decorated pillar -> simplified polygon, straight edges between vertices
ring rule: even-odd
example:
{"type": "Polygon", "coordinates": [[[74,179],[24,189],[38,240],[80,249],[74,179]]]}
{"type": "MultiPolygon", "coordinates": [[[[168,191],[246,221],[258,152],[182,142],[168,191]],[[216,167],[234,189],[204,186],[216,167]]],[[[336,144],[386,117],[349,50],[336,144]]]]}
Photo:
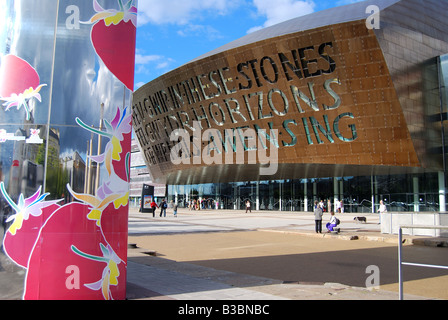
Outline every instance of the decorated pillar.
{"type": "Polygon", "coordinates": [[[135,42],[137,19],[137,0],[88,0],[84,1],[64,0],[0,0],[0,240],[0,299],[106,299],[126,299],[129,175],[131,140],[131,112],[129,107],[134,80],[135,42]]]}

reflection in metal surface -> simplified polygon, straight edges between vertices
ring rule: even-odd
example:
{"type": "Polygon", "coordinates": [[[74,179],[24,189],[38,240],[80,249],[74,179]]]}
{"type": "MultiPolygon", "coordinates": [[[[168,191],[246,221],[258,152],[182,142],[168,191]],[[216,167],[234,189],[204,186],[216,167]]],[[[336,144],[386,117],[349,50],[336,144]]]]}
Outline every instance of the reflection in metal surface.
{"type": "Polygon", "coordinates": [[[128,185],[128,154],[130,147],[130,118],[126,112],[133,86],[136,19],[136,1],[130,1],[123,5],[117,0],[92,1],[50,0],[39,1],[25,0],[2,1],[0,25],[0,153],[0,178],[3,189],[0,199],[2,244],[0,254],[0,282],[7,278],[16,280],[6,286],[0,285],[0,298],[17,299],[95,299],[124,298],[125,286],[123,279],[126,254],[116,248],[127,236],[127,230],[117,229],[118,233],[112,238],[103,224],[87,217],[111,214],[110,202],[120,220],[108,220],[111,227],[127,218],[127,202],[123,198],[127,193],[115,188],[104,188],[112,179],[115,187],[128,185]],[[108,271],[109,277],[101,278],[103,290],[108,282],[109,290],[97,291],[80,282],[79,290],[68,290],[66,268],[76,264],[84,275],[92,274],[92,279],[98,276],[97,271],[108,271]],[[75,245],[83,252],[108,259],[107,268],[95,266],[76,257],[70,246],[75,245]],[[76,123],[77,116],[100,134],[106,129],[98,124],[105,122],[108,126],[107,137],[111,142],[102,141],[76,123]],[[73,203],[74,195],[87,194],[90,201],[73,203]],[[40,211],[29,211],[35,206],[33,201],[45,202],[40,211]],[[58,229],[59,239],[50,236],[52,228],[58,229]],[[107,11],[103,19],[88,20],[107,11]],[[7,287],[14,291],[13,295],[1,289],[7,287]],[[55,260],[59,256],[66,256],[67,261],[55,260]],[[45,200],[36,193],[38,189],[45,195],[45,200]],[[86,205],[94,200],[103,205],[86,205]],[[111,157],[99,158],[113,150],[111,157]],[[58,243],[59,247],[48,247],[50,243],[58,243]],[[116,24],[112,25],[104,19],[112,19],[116,24]],[[81,232],[86,240],[78,241],[81,232]],[[49,270],[36,273],[36,268],[49,270]],[[81,230],[83,226],[91,226],[89,230],[81,230]],[[94,237],[99,232],[103,234],[102,238],[94,237]],[[123,64],[128,72],[123,76],[123,64]],[[64,221],[63,211],[69,219],[64,221]],[[43,281],[47,286],[38,286],[43,281]],[[39,238],[39,245],[33,246],[39,238]],[[18,263],[24,259],[26,264],[18,263]]]}

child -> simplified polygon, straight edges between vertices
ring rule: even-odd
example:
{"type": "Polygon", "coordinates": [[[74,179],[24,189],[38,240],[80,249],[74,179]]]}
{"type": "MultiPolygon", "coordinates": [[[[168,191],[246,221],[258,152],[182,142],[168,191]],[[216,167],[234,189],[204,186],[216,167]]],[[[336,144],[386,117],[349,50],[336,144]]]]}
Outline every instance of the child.
{"type": "Polygon", "coordinates": [[[251,212],[251,204],[249,200],[247,200],[246,203],[246,214],[248,210],[251,212]]]}
{"type": "Polygon", "coordinates": [[[175,203],[174,204],[173,209],[174,217],[177,217],[177,212],[178,206],[177,202],[175,203]]]}

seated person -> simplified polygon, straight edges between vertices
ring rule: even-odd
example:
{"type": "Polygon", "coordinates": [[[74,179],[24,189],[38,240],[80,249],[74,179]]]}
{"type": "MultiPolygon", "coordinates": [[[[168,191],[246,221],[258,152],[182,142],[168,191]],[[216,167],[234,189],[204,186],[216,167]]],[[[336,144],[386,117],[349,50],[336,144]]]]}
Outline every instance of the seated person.
{"type": "Polygon", "coordinates": [[[328,232],[336,231],[339,232],[339,228],[336,228],[338,220],[334,214],[334,212],[331,212],[331,215],[330,222],[326,224],[326,228],[328,229],[328,232]]]}

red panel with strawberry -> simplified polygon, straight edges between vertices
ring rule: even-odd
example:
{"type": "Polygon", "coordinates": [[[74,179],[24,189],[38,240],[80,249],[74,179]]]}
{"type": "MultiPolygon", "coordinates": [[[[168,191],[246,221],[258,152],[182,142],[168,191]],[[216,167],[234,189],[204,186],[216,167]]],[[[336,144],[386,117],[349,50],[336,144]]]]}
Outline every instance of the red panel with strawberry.
{"type": "MultiPolygon", "coordinates": [[[[6,222],[12,222],[5,235],[3,243],[4,250],[11,260],[26,270],[24,299],[125,299],[126,291],[127,235],[131,128],[131,115],[126,108],[118,109],[111,123],[104,119],[106,131],[98,130],[76,118],[77,123],[84,128],[109,139],[103,154],[90,157],[94,161],[105,166],[108,176],[101,180],[101,184],[94,194],[76,194],[68,184],[68,190],[77,201],[60,206],[60,200],[44,201],[49,194],[41,194],[40,188],[29,199],[20,194],[17,204],[9,196],[4,183],[0,181],[0,193],[15,212],[9,216],[6,222]]],[[[124,4],[122,0],[118,0],[119,10],[102,8],[97,1],[93,0],[94,8],[97,13],[91,20],[93,24],[91,38],[95,50],[108,69],[129,89],[133,91],[137,9],[131,0],[124,4]]],[[[23,64],[21,60],[9,57],[13,61],[23,64]]],[[[38,79],[31,84],[38,84],[38,79]]],[[[41,98],[34,92],[36,98],[41,98]]]]}
{"type": "Polygon", "coordinates": [[[125,299],[126,291],[126,269],[125,262],[118,257],[111,246],[106,242],[102,233],[95,221],[87,218],[89,206],[78,203],[72,203],[58,209],[42,228],[37,242],[29,261],[29,268],[26,278],[26,291],[24,296],[25,300],[48,299],[73,299],[82,300],[86,299],[93,300],[104,299],[108,300],[115,299],[125,299]]]}
{"type": "Polygon", "coordinates": [[[129,90],[133,91],[134,83],[135,49],[137,18],[137,7],[133,4],[134,0],[130,0],[124,5],[122,0],[118,0],[119,10],[113,9],[105,9],[98,4],[97,0],[94,0],[94,8],[97,13],[91,18],[90,23],[95,23],[92,28],[91,33],[91,41],[96,52],[106,66],[129,90]]]}

